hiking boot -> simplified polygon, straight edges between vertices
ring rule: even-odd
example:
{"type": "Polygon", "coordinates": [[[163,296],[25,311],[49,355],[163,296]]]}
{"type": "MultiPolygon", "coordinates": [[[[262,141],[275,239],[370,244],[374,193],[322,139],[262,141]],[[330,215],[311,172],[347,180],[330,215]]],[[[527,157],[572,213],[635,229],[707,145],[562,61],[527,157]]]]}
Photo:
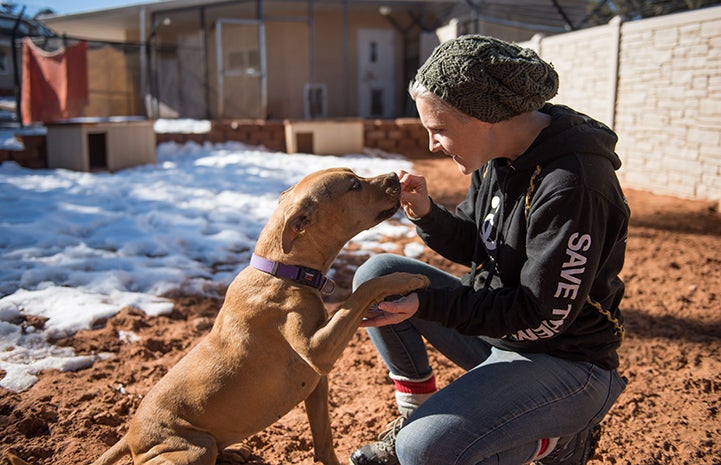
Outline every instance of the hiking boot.
{"type": "Polygon", "coordinates": [[[557,445],[550,454],[538,461],[534,462],[537,465],[586,465],[587,461],[593,456],[601,435],[601,425],[594,425],[574,435],[560,438],[557,445]]]}
{"type": "Polygon", "coordinates": [[[378,441],[374,443],[363,446],[353,452],[350,457],[350,465],[399,465],[395,450],[396,437],[403,425],[405,417],[401,416],[388,424],[385,430],[378,435],[378,441]]]}

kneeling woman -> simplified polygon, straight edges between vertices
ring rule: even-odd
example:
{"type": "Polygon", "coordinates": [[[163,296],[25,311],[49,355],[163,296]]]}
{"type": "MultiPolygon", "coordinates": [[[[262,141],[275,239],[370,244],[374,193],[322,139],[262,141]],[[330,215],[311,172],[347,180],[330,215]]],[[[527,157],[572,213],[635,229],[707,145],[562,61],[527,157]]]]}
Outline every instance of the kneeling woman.
{"type": "Polygon", "coordinates": [[[460,279],[416,260],[394,255],[377,255],[360,267],[354,279],[355,286],[371,278],[396,271],[423,273],[431,278],[432,287],[380,305],[381,312],[369,312],[365,325],[395,384],[400,416],[376,442],[359,448],[350,456],[353,464],[447,465],[452,464],[586,464],[600,433],[599,424],[626,385],[618,372],[617,350],[624,336],[619,306],[625,289],[619,277],[624,259],[629,211],[615,173],[621,163],[614,151],[617,137],[608,127],[569,108],[547,103],[558,91],[558,73],[531,50],[486,36],[463,36],[440,45],[419,70],[409,89],[430,139],[430,150],[449,156],[472,181],[466,198],[453,213],[431,200],[424,177],[401,171],[402,207],[427,245],[450,260],[471,267],[460,279]],[[428,359],[424,339],[468,372],[442,390],[436,390],[434,374],[428,359]]]}

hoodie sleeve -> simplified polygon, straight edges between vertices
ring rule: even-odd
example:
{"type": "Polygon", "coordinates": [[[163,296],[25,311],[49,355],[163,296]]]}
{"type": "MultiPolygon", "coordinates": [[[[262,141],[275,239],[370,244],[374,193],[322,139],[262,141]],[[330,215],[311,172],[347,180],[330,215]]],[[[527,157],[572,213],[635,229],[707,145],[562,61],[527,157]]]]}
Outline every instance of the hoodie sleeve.
{"type": "MultiPolygon", "coordinates": [[[[603,256],[606,239],[606,223],[609,207],[601,194],[577,186],[544,194],[539,191],[529,216],[526,237],[526,260],[521,267],[518,282],[498,288],[476,290],[467,286],[451,289],[429,289],[419,291],[420,304],[417,317],[436,321],[470,335],[482,335],[499,338],[506,337],[511,340],[533,340],[551,338],[565,331],[583,308],[603,256]]],[[[516,221],[525,221],[522,215],[516,221]]]]}
{"type": "Polygon", "coordinates": [[[475,245],[477,241],[477,229],[475,219],[475,202],[481,179],[477,171],[472,176],[472,180],[466,197],[462,203],[458,205],[455,214],[444,207],[433,202],[431,211],[422,218],[414,221],[419,237],[433,250],[449,260],[470,267],[473,259],[482,261],[482,257],[473,257],[477,251],[475,245]]]}

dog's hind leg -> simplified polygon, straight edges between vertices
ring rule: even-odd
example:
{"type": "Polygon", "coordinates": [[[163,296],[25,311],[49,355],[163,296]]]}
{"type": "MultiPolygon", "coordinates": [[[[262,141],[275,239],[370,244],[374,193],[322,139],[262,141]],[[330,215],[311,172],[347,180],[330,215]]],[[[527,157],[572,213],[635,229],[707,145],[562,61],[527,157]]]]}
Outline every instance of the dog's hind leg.
{"type": "Polygon", "coordinates": [[[12,453],[8,452],[0,461],[0,465],[30,465],[29,463],[12,453]]]}
{"type": "Polygon", "coordinates": [[[91,464],[94,465],[108,465],[112,464],[116,462],[123,456],[130,453],[130,450],[127,441],[127,436],[125,436],[109,449],[100,457],[96,461],[91,464]]]}
{"type": "Polygon", "coordinates": [[[205,433],[198,433],[192,440],[179,437],[169,438],[162,444],[156,446],[146,453],[140,454],[136,457],[136,464],[149,465],[215,465],[218,454],[218,447],[213,437],[205,433]]]}
{"type": "Polygon", "coordinates": [[[217,465],[235,465],[241,463],[245,463],[252,457],[252,449],[244,443],[238,443],[228,446],[220,452],[217,461],[216,460],[217,465]]]}

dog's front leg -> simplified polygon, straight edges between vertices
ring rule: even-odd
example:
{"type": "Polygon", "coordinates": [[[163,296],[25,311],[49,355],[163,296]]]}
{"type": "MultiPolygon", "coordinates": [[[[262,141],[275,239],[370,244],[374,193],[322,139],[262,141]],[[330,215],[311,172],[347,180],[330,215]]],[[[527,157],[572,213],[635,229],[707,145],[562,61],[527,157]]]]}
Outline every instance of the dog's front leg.
{"type": "Polygon", "coordinates": [[[348,343],[350,339],[359,326],[361,320],[370,305],[380,302],[386,297],[392,295],[405,295],[417,289],[428,286],[430,282],[427,277],[419,274],[405,273],[394,273],[372,279],[364,283],[353,292],[344,303],[325,323],[306,339],[300,338],[293,338],[294,348],[319,374],[323,376],[328,374],[348,343]]]}
{"type": "Polygon", "coordinates": [[[305,406],[312,434],[314,447],[314,459],[326,465],[340,465],[333,446],[328,404],[328,381],[327,376],[322,376],[317,386],[305,400],[305,406]]]}

